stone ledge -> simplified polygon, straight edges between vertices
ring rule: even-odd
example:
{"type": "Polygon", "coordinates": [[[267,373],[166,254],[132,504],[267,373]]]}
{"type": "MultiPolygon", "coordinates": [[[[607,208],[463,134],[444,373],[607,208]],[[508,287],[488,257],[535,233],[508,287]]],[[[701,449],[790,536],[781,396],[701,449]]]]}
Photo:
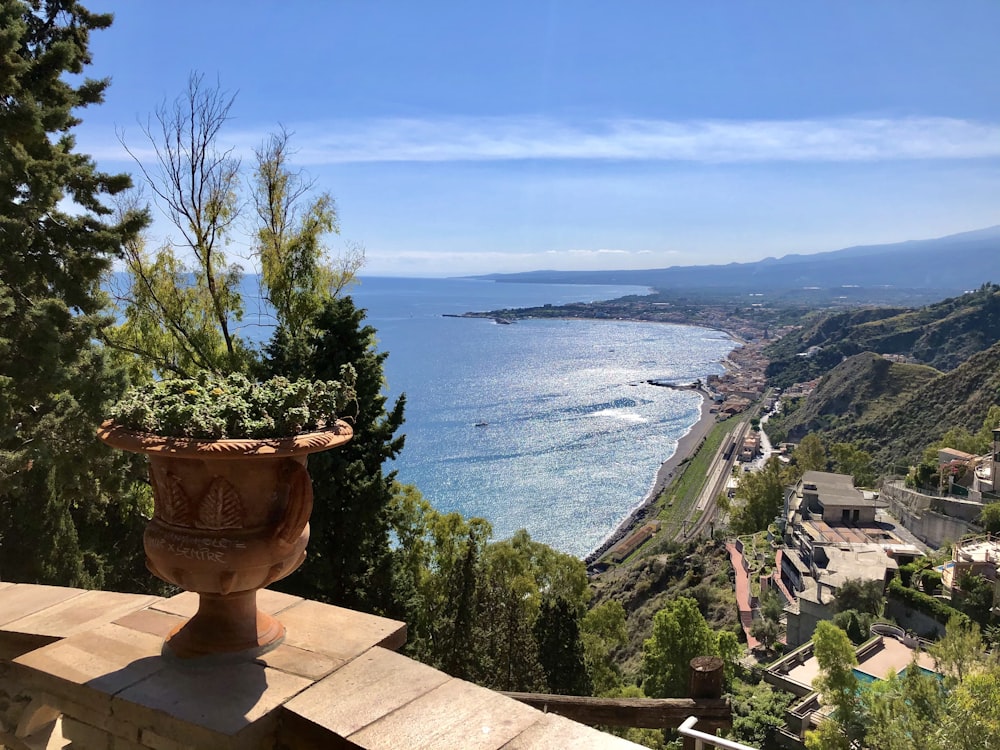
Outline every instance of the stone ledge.
{"type": "Polygon", "coordinates": [[[41,746],[29,741],[26,731],[61,713],[65,737],[79,746],[139,750],[179,750],[183,748],[361,748],[393,750],[408,748],[539,750],[555,747],[626,748],[638,746],[576,723],[535,710],[502,695],[458,679],[393,652],[406,641],[403,623],[264,590],[259,599],[262,609],[278,612],[288,631],[285,643],[257,659],[225,665],[183,663],[160,656],[164,635],[195,610],[196,598],[188,593],[166,599],[43,587],[0,584],[0,619],[22,631],[0,625],[0,646],[8,637],[50,639],[6,663],[10,679],[24,695],[32,697],[33,716],[25,716],[20,736],[10,726],[0,726],[0,735],[17,747],[63,747],[61,734],[41,746]],[[4,601],[17,603],[7,619],[4,601]]]}

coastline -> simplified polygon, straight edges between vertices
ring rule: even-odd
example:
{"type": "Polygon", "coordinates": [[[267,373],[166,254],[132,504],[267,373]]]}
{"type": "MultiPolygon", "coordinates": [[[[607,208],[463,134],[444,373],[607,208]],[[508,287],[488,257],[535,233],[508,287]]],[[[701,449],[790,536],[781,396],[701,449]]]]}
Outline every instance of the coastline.
{"type": "Polygon", "coordinates": [[[711,412],[712,402],[705,391],[700,389],[691,389],[700,394],[702,400],[698,419],[679,440],[673,454],[661,463],[656,473],[652,487],[643,499],[604,539],[598,546],[582,559],[589,566],[640,525],[646,521],[656,500],[673,478],[676,470],[681,463],[692,456],[716,423],[716,415],[711,412]]]}

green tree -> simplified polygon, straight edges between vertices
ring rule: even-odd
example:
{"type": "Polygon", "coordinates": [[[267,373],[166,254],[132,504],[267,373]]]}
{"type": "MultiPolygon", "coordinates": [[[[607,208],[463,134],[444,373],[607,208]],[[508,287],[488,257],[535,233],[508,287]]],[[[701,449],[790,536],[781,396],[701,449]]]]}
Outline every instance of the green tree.
{"type": "Polygon", "coordinates": [[[593,688],[586,666],[583,643],[581,637],[579,619],[576,606],[561,597],[543,602],[533,627],[541,663],[549,690],[557,694],[588,696],[593,688]]]}
{"type": "Polygon", "coordinates": [[[965,678],[950,696],[946,709],[941,715],[941,728],[939,733],[943,740],[940,744],[941,750],[977,750],[1000,747],[1000,666],[994,661],[965,678]]]}
{"type": "Polygon", "coordinates": [[[855,486],[868,487],[873,486],[875,481],[874,470],[872,464],[872,455],[851,443],[835,443],[830,450],[834,466],[836,472],[853,476],[855,486]]]}
{"type": "Polygon", "coordinates": [[[812,750],[824,750],[829,747],[850,747],[856,744],[860,746],[864,739],[866,725],[860,687],[852,668],[858,665],[854,647],[843,630],[826,621],[819,621],[813,635],[814,651],[821,673],[812,683],[820,693],[823,704],[833,708],[831,727],[821,724],[818,731],[806,734],[806,746],[812,750]]]}
{"type": "Polygon", "coordinates": [[[977,434],[978,448],[977,453],[984,453],[988,452],[992,449],[993,441],[993,430],[1000,427],[1000,405],[993,405],[989,409],[982,426],[980,430],[977,434]]]}
{"type": "Polygon", "coordinates": [[[822,671],[814,683],[822,692],[823,702],[833,707],[832,719],[822,723],[816,731],[806,734],[807,748],[870,748],[874,750],[905,750],[916,747],[926,750],[978,750],[1000,746],[1000,689],[1000,664],[994,656],[985,653],[977,628],[967,626],[957,617],[948,623],[945,637],[931,648],[944,681],[920,669],[915,660],[901,675],[894,674],[861,689],[853,675],[854,653],[842,632],[825,621],[818,625],[814,639],[816,655],[822,671]]]}
{"type": "Polygon", "coordinates": [[[762,617],[754,621],[751,627],[751,635],[759,641],[766,650],[771,650],[780,637],[781,633],[780,623],[770,619],[762,617]]]}
{"type": "Polygon", "coordinates": [[[979,626],[975,623],[967,623],[959,617],[952,617],[947,624],[945,635],[930,647],[929,651],[935,662],[935,667],[952,685],[959,683],[977,667],[985,662],[985,648],[979,626]]]}
{"type": "MultiPolygon", "coordinates": [[[[688,693],[689,669],[690,660],[697,656],[720,656],[720,634],[712,630],[698,608],[696,600],[682,596],[674,600],[654,615],[652,634],[644,643],[642,669],[644,693],[649,697],[663,698],[684,696],[688,693]]],[[[724,643],[727,653],[723,659],[732,658],[731,643],[727,638],[724,643]]]]}
{"type": "Polygon", "coordinates": [[[837,613],[832,619],[833,624],[845,631],[852,643],[858,646],[869,638],[870,628],[872,621],[872,616],[865,613],[860,613],[854,609],[848,609],[837,613]]]}
{"type": "Polygon", "coordinates": [[[535,575],[530,560],[517,545],[504,541],[489,545],[485,554],[478,621],[481,628],[481,649],[479,659],[482,671],[477,675],[477,681],[492,689],[537,692],[545,690],[545,678],[533,629],[540,602],[535,575]]]}
{"type": "Polygon", "coordinates": [[[736,534],[754,533],[765,529],[783,508],[786,479],[776,458],[771,457],[760,472],[746,472],[740,478],[735,496],[742,501],[731,514],[729,523],[731,531],[736,534]]]}
{"type": "Polygon", "coordinates": [[[980,513],[979,521],[985,530],[991,533],[995,533],[1000,532],[1000,502],[994,502],[984,505],[980,513]]]}
{"type": "Polygon", "coordinates": [[[396,543],[393,548],[393,597],[398,606],[397,615],[408,623],[407,652],[414,657],[464,679],[476,679],[481,672],[478,615],[482,593],[482,560],[491,532],[488,522],[482,519],[466,519],[457,513],[441,513],[433,509],[414,486],[395,484],[391,509],[391,515],[396,543]]]}
{"type": "Polygon", "coordinates": [[[863,580],[859,579],[847,579],[837,590],[834,596],[836,612],[842,612],[851,610],[875,616],[881,615],[884,608],[884,582],[880,579],[863,580]]]}
{"type": "Polygon", "coordinates": [[[940,745],[939,726],[944,718],[943,713],[946,707],[945,695],[940,682],[934,676],[924,673],[914,660],[902,676],[893,674],[869,686],[862,695],[867,712],[866,746],[887,750],[908,750],[912,748],[944,748],[952,745],[940,745]]]}
{"type": "Polygon", "coordinates": [[[990,622],[994,602],[995,584],[982,576],[970,573],[966,573],[959,578],[959,586],[962,592],[958,605],[960,610],[981,625],[985,625],[990,622]]]}
{"type": "Polygon", "coordinates": [[[819,435],[815,433],[809,433],[800,441],[793,454],[795,463],[801,472],[812,471],[826,471],[828,464],[825,445],[819,435]]]}
{"type": "MultiPolygon", "coordinates": [[[[247,371],[253,356],[236,334],[233,326],[242,319],[244,310],[239,288],[243,269],[227,259],[232,227],[239,214],[240,161],[218,143],[219,134],[228,119],[233,98],[217,88],[205,86],[202,75],[192,74],[186,92],[169,105],[161,105],[154,114],[155,124],[143,128],[155,154],[155,166],[149,168],[138,157],[134,158],[157,205],[179,233],[179,244],[167,242],[152,253],[147,253],[145,237],[126,246],[125,261],[131,280],[128,289],[120,291],[125,322],[107,337],[112,345],[154,367],[161,375],[178,374],[191,376],[201,369],[220,372],[247,371]]],[[[133,195],[124,207],[134,211],[140,199],[133,195]]]]}
{"type": "Polygon", "coordinates": [[[624,606],[618,600],[610,599],[588,610],[581,623],[581,638],[583,643],[585,660],[595,695],[605,695],[618,689],[622,684],[621,669],[613,657],[613,650],[624,646],[627,642],[626,620],[624,606]]]}
{"type": "Polygon", "coordinates": [[[109,27],[112,16],[92,13],[70,0],[1,0],[0,9],[0,89],[0,234],[3,238],[0,269],[0,578],[85,587],[108,585],[134,590],[149,585],[139,556],[141,519],[136,506],[143,499],[129,483],[131,461],[101,446],[93,435],[109,404],[125,388],[124,372],[114,367],[97,341],[109,321],[107,297],[100,291],[100,282],[123,245],[142,228],[143,217],[133,213],[116,222],[110,202],[131,184],[127,175],[100,173],[87,155],[77,152],[73,133],[82,109],[101,103],[108,81],[85,77],[91,32],[109,27]]]}
{"type": "Polygon", "coordinates": [[[783,602],[780,596],[770,589],[763,592],[760,599],[759,613],[760,617],[755,620],[751,628],[751,634],[760,641],[765,648],[770,650],[781,636],[781,625],[780,620],[783,613],[783,602]]]}
{"type": "Polygon", "coordinates": [[[294,331],[281,324],[266,348],[265,376],[282,375],[292,378],[335,379],[343,364],[352,364],[357,374],[356,386],[358,410],[354,418],[355,437],[342,448],[309,457],[315,491],[309,556],[298,574],[283,580],[285,590],[315,599],[366,610],[393,613],[400,605],[392,600],[393,576],[390,537],[395,472],[382,468],[403,449],[404,436],[396,434],[403,422],[404,396],[400,396],[389,410],[384,392],[383,364],[388,354],[377,350],[374,327],[364,323],[365,311],[356,307],[350,295],[327,299],[311,326],[294,331]]]}
{"type": "Polygon", "coordinates": [[[762,681],[755,685],[737,681],[730,698],[733,712],[733,726],[726,736],[730,739],[759,748],[776,747],[776,734],[786,723],[785,710],[794,698],[791,694],[775,689],[770,685],[762,681]]]}
{"type": "Polygon", "coordinates": [[[363,264],[364,256],[360,248],[352,247],[335,267],[330,259],[323,240],[332,233],[340,233],[334,198],[327,192],[314,195],[314,183],[301,172],[292,171],[288,164],[290,153],[290,134],[283,128],[255,152],[256,162],[252,180],[251,196],[257,219],[257,228],[252,252],[260,265],[263,296],[274,309],[278,319],[288,329],[294,331],[310,325],[328,299],[341,294],[363,264]]]}

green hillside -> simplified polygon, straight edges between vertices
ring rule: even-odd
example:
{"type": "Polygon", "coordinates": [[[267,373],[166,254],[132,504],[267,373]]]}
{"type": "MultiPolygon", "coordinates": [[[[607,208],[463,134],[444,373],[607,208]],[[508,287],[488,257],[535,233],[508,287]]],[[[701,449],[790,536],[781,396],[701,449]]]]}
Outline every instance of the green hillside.
{"type": "Polygon", "coordinates": [[[903,393],[895,405],[872,413],[869,418],[854,425],[846,425],[835,430],[830,438],[856,441],[870,451],[878,466],[887,467],[896,462],[911,462],[917,460],[925,447],[936,441],[949,429],[960,426],[974,433],[981,427],[991,406],[1000,404],[1000,343],[997,343],[951,371],[926,382],[910,392],[903,393]]]}
{"type": "Polygon", "coordinates": [[[942,371],[954,369],[978,352],[984,351],[1000,339],[1000,285],[986,284],[978,290],[917,309],[867,308],[822,315],[772,345],[767,352],[772,361],[766,373],[773,384],[782,387],[821,376],[848,357],[867,351],[882,354],[899,354],[942,371]]]}
{"type": "Polygon", "coordinates": [[[940,372],[928,366],[905,364],[890,361],[873,352],[865,352],[845,359],[822,378],[809,398],[781,423],[787,439],[797,441],[810,432],[855,429],[859,425],[893,411],[898,405],[900,398],[915,391],[928,382],[940,376],[940,372]]]}
{"type": "Polygon", "coordinates": [[[950,428],[961,427],[973,432],[980,428],[991,406],[1000,404],[1000,342],[946,373],[940,373],[927,366],[894,363],[872,353],[857,355],[846,360],[824,376],[811,395],[791,414],[775,421],[775,433],[795,440],[810,432],[819,432],[826,443],[854,442],[872,455],[876,468],[883,472],[918,460],[923,449],[936,441],[950,428]]]}

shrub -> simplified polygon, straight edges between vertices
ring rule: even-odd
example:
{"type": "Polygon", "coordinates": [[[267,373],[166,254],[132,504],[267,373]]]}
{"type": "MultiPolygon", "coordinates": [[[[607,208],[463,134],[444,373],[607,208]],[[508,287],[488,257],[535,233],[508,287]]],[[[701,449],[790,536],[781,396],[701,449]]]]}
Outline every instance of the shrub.
{"type": "Polygon", "coordinates": [[[927,569],[921,572],[921,582],[924,592],[928,594],[935,594],[940,591],[942,584],[942,574],[934,569],[927,569]]]}
{"type": "Polygon", "coordinates": [[[166,379],[132,389],[110,412],[111,418],[128,429],[171,437],[215,439],[224,438],[281,438],[323,429],[334,422],[355,399],[353,368],[348,365],[341,369],[341,381],[291,381],[283,377],[276,377],[262,383],[252,382],[238,372],[224,377],[205,372],[192,379],[166,379]]]}

